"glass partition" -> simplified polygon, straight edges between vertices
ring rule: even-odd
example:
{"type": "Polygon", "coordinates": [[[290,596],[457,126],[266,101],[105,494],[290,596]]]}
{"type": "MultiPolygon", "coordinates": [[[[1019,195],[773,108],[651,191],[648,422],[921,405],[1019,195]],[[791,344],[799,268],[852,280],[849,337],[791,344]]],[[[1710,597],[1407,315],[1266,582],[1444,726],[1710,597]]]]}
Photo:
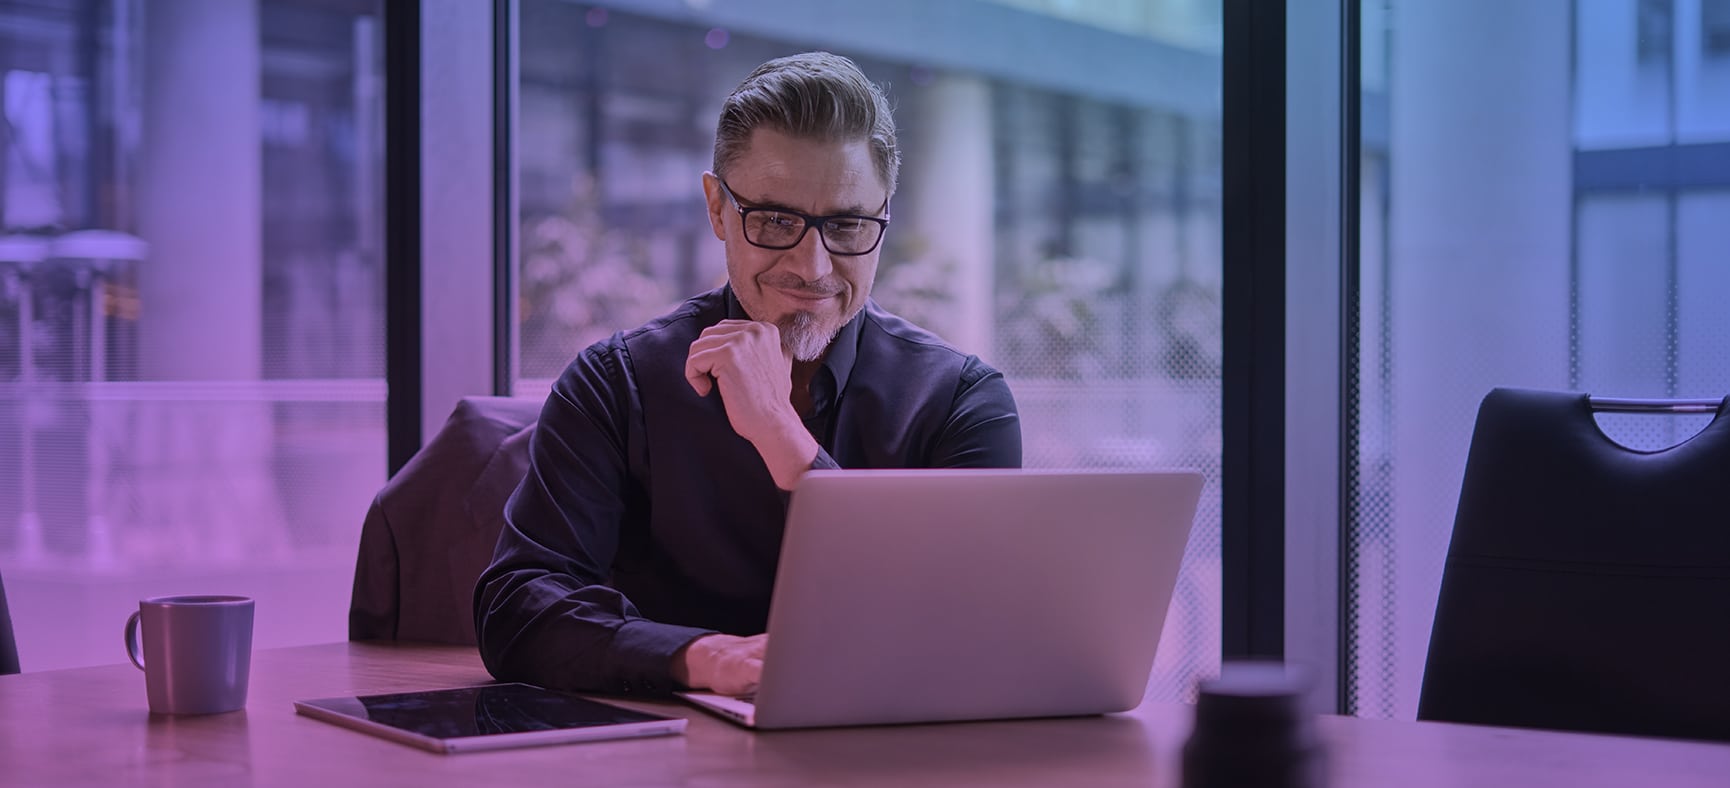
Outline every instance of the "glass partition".
{"type": "MultiPolygon", "coordinates": [[[[1490,388],[1502,386],[1581,390],[1605,396],[1718,398],[1730,391],[1730,317],[1717,303],[1727,290],[1724,218],[1730,191],[1730,136],[1722,122],[1727,59],[1720,41],[1726,4],[1720,0],[1548,0],[1505,4],[1363,1],[1361,314],[1353,408],[1356,432],[1348,584],[1348,712],[1410,719],[1415,713],[1436,599],[1477,407],[1490,388]]],[[[1613,415],[1598,418],[1608,437],[1634,448],[1657,449],[1675,445],[1702,429],[1708,417],[1613,415]]]]}
{"type": "Polygon", "coordinates": [[[119,627],[141,597],[178,593],[238,593],[258,597],[257,647],[342,639],[358,528],[385,472],[382,300],[380,0],[112,0],[0,0],[0,517],[0,563],[26,671],[119,660],[119,627]]]}

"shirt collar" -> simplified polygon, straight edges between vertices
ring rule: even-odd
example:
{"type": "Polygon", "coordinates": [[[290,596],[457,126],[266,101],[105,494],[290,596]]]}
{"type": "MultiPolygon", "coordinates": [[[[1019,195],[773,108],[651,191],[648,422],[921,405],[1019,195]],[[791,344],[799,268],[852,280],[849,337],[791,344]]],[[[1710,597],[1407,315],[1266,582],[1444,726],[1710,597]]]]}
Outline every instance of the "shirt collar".
{"type": "MultiPolygon", "coordinates": [[[[834,379],[836,393],[844,392],[857,357],[862,322],[865,310],[863,309],[844,325],[830,345],[822,366],[829,370],[834,379]]],[[[729,283],[724,288],[726,296],[726,319],[750,320],[729,283]]]]}

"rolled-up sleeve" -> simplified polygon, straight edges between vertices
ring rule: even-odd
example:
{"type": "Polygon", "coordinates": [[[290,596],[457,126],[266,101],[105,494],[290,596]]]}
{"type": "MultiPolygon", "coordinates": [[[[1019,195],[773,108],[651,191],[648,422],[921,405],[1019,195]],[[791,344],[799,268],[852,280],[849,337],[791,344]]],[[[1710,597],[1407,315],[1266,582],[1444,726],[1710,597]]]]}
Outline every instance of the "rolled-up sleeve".
{"type": "Polygon", "coordinates": [[[528,473],[506,505],[505,520],[491,565],[480,575],[475,592],[476,630],[480,652],[487,669],[497,678],[571,690],[660,693],[674,689],[670,660],[682,646],[711,631],[645,620],[627,597],[606,584],[627,523],[627,429],[631,392],[622,347],[615,340],[585,349],[557,381],[543,408],[531,442],[528,473]]]}

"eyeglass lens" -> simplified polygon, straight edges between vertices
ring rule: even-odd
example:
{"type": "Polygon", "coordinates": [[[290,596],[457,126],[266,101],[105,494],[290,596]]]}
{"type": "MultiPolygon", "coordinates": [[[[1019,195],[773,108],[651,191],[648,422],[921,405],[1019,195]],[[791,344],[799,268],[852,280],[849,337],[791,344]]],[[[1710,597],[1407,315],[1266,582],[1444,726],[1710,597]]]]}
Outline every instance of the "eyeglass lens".
{"type": "MultiPolygon", "coordinates": [[[[789,248],[797,244],[807,230],[807,219],[798,215],[765,209],[751,209],[746,212],[744,224],[748,241],[766,247],[789,248]]],[[[882,231],[881,224],[863,219],[840,217],[820,221],[819,230],[828,249],[833,253],[854,254],[867,252],[875,246],[882,231]]]]}

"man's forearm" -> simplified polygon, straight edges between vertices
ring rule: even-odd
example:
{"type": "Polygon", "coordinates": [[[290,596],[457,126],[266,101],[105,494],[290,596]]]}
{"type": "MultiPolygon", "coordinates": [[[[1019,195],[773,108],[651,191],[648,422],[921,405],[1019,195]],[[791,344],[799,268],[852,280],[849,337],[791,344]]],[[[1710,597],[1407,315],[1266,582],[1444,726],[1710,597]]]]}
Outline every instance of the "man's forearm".
{"type": "Polygon", "coordinates": [[[714,634],[709,631],[635,619],[610,632],[590,621],[565,620],[531,634],[518,629],[515,643],[499,644],[498,630],[491,632],[493,642],[481,647],[492,673],[501,680],[523,681],[560,689],[596,692],[663,694],[676,689],[676,685],[690,686],[687,675],[678,674],[679,656],[690,642],[714,634]]]}
{"type": "Polygon", "coordinates": [[[762,458],[778,488],[789,491],[793,489],[805,471],[810,469],[819,452],[819,444],[800,423],[796,421],[789,425],[784,425],[769,436],[759,439],[753,443],[762,458]]]}

